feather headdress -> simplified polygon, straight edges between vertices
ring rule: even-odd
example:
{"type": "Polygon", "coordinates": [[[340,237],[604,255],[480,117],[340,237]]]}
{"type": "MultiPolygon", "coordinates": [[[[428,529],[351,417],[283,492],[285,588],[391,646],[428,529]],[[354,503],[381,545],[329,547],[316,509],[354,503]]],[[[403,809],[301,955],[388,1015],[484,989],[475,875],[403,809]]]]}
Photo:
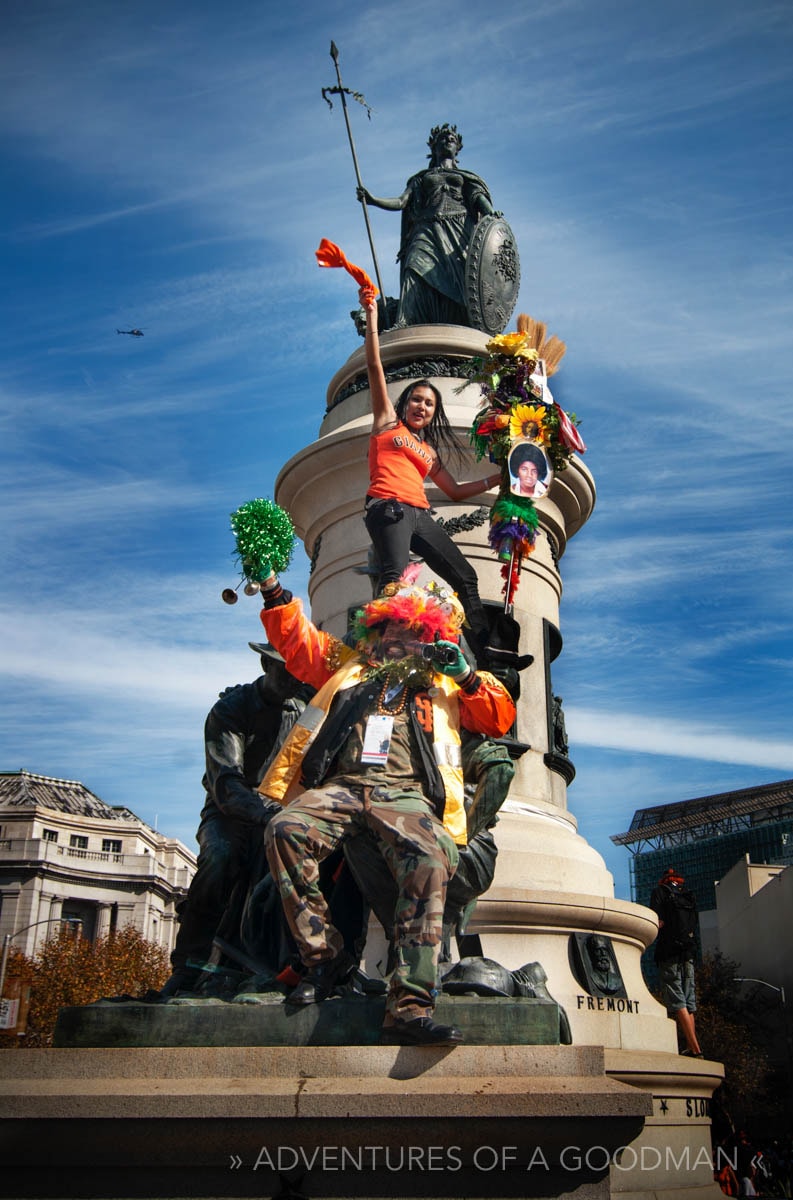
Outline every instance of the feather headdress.
{"type": "Polygon", "coordinates": [[[385,585],[381,594],[356,612],[351,631],[356,643],[366,643],[375,639],[386,622],[395,622],[406,627],[421,641],[431,642],[436,638],[457,642],[464,619],[464,609],[452,589],[433,583],[424,588],[415,583],[416,572],[409,567],[400,580],[385,585]]]}

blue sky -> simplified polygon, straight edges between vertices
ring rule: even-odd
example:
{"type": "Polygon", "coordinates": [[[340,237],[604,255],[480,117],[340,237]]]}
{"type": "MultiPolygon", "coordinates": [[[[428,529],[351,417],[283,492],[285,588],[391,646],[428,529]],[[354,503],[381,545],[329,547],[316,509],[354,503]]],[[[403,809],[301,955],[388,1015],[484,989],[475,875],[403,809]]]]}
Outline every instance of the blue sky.
{"type": "MultiPolygon", "coordinates": [[[[344,83],[365,93],[374,114],[351,108],[364,182],[378,195],[394,195],[425,161],[427,132],[435,123],[456,122],[465,139],[460,163],[483,176],[518,237],[523,267],[519,309],[540,318],[569,345],[554,394],[580,417],[599,496],[595,514],[562,558],[564,652],[554,668],[578,775],[568,796],[583,835],[606,857],[620,896],[628,897],[628,852],[610,844],[639,807],[793,776],[791,592],[791,429],[793,9],[785,2],[584,0],[502,4],[486,17],[474,2],[234,4],[6,0],[1,55],[0,350],[2,488],[2,768],[74,778],[192,846],[201,798],[203,718],[220,688],[258,673],[246,641],[259,635],[256,601],[224,607],[218,593],[236,579],[227,514],[254,495],[270,495],[280,466],[318,433],[328,380],[358,344],[348,313],[355,296],[337,272],[318,271],[312,252],[325,235],[366,266],[368,252],[340,108],[325,106],[320,89],[336,82],[329,42],[339,45],[344,83]],[[138,325],[143,339],[115,334],[138,325]]],[[[385,286],[395,293],[398,218],[375,210],[372,219],[385,286]]],[[[288,582],[304,592],[308,559],[299,549],[288,582]]]]}

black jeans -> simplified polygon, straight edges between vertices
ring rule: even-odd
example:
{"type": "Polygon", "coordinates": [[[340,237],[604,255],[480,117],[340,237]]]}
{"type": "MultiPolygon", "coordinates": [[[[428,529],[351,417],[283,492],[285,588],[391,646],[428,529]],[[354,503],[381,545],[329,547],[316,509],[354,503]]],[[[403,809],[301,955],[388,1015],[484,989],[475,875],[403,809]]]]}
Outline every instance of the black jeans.
{"type": "Polygon", "coordinates": [[[402,514],[397,520],[389,519],[388,507],[393,501],[369,501],[364,520],[379,561],[378,591],[387,583],[397,580],[408,565],[411,550],[417,553],[432,571],[448,583],[459,596],[478,649],[486,644],[489,625],[479,593],[477,574],[447,532],[431,518],[429,510],[415,507],[399,502],[402,514]]]}

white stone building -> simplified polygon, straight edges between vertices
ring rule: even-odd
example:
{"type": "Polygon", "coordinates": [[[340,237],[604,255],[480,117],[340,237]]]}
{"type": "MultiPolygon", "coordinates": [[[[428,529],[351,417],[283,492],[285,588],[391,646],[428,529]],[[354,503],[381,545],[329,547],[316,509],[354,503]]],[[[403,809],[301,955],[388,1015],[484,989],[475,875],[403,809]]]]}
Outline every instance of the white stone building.
{"type": "Polygon", "coordinates": [[[750,982],[764,984],[779,996],[793,998],[793,960],[788,952],[791,924],[793,920],[793,866],[752,863],[747,852],[716,885],[718,949],[728,958],[738,963],[741,977],[753,977],[750,982]]]}
{"type": "Polygon", "coordinates": [[[62,920],[80,920],[83,936],[91,939],[131,924],[144,936],[170,952],[177,932],[176,906],[186,893],[195,870],[195,855],[180,842],[155,831],[127,808],[108,805],[79,782],[51,778],[22,771],[0,773],[0,939],[13,934],[13,945],[32,956],[62,920]]]}

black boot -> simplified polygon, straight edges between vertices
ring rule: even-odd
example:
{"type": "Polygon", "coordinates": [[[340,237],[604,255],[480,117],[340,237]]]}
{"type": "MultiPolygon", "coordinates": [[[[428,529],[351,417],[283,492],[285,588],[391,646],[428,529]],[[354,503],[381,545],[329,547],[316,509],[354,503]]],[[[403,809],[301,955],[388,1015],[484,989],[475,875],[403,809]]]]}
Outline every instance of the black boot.
{"type": "Polygon", "coordinates": [[[338,987],[345,983],[356,969],[357,963],[345,950],[338,955],[307,970],[301,981],[288,996],[286,1002],[291,1005],[301,1006],[322,1002],[338,987]]]}
{"type": "Polygon", "coordinates": [[[437,1046],[444,1045],[457,1045],[463,1041],[463,1034],[457,1027],[437,1023],[430,1016],[409,1019],[396,1019],[392,1025],[383,1028],[381,1032],[381,1043],[388,1044],[437,1046]]]}

